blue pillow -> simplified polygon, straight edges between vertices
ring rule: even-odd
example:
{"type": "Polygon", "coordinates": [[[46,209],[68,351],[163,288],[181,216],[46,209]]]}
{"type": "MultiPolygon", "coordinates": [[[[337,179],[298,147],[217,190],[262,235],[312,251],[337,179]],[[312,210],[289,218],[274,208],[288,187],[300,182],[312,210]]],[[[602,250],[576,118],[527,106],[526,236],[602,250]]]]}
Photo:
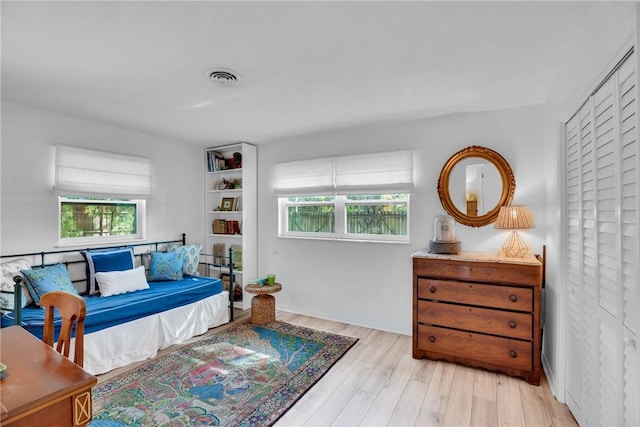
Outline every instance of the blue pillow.
{"type": "Polygon", "coordinates": [[[40,306],[40,299],[45,293],[58,290],[67,292],[78,295],[78,292],[72,283],[66,268],[63,264],[60,263],[50,266],[28,270],[21,270],[22,274],[27,278],[27,285],[30,293],[35,303],[40,306]]]}
{"type": "Polygon", "coordinates": [[[85,251],[81,253],[85,258],[87,262],[87,287],[90,294],[95,294],[99,292],[99,288],[95,279],[95,273],[99,272],[122,271],[133,269],[135,267],[133,251],[131,247],[118,249],[85,251]]]}
{"type": "Polygon", "coordinates": [[[167,244],[167,252],[177,252],[183,254],[183,274],[193,276],[199,276],[198,266],[199,262],[200,255],[203,245],[201,244],[184,245],[182,246],[174,244],[167,244]]]}
{"type": "Polygon", "coordinates": [[[149,281],[156,281],[179,280],[183,278],[183,262],[184,258],[181,252],[152,252],[151,255],[149,270],[149,281]]]}

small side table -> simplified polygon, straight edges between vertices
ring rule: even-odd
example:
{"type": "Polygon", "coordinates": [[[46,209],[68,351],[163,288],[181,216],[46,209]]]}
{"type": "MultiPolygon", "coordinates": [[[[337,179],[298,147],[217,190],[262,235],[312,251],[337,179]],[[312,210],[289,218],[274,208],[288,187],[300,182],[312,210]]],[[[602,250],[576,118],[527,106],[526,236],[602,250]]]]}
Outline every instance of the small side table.
{"type": "Polygon", "coordinates": [[[261,286],[254,284],[249,284],[245,286],[245,291],[257,295],[252,298],[251,305],[251,322],[255,324],[264,324],[276,321],[275,320],[275,297],[269,294],[278,292],[282,289],[282,285],[276,282],[274,285],[265,285],[261,286]]]}

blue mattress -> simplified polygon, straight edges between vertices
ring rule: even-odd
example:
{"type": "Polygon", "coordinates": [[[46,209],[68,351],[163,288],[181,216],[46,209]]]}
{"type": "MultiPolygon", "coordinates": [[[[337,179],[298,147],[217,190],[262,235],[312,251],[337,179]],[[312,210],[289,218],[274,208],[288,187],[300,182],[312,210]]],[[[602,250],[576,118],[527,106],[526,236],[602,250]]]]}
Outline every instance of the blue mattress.
{"type": "MultiPolygon", "coordinates": [[[[220,293],[222,289],[221,279],[197,277],[186,277],[181,280],[175,281],[149,282],[150,288],[133,292],[105,297],[99,295],[85,296],[87,311],[87,317],[85,323],[85,334],[97,331],[192,303],[220,293]]],[[[28,306],[23,309],[21,326],[42,340],[45,309],[35,306],[28,306]]],[[[3,324],[13,324],[13,312],[3,316],[3,324]]],[[[62,322],[56,310],[55,319],[56,337],[62,322]]]]}

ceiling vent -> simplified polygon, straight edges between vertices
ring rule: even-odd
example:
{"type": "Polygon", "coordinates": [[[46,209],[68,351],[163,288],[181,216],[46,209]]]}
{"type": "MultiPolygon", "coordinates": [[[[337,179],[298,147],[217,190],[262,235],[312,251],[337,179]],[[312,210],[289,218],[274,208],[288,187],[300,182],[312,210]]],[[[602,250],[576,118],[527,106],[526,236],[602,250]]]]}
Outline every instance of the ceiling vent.
{"type": "Polygon", "coordinates": [[[240,84],[241,77],[239,73],[231,69],[218,67],[209,71],[207,74],[210,80],[217,84],[224,86],[234,86],[240,84]]]}

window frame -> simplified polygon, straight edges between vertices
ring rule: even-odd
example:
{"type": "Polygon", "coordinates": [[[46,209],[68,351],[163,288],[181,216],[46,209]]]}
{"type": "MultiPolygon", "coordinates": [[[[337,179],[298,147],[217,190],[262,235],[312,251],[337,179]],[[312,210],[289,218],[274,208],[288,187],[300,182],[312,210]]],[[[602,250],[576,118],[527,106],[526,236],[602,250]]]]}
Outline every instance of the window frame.
{"type": "MultiPolygon", "coordinates": [[[[349,200],[348,197],[353,195],[335,194],[333,201],[293,202],[286,196],[278,196],[278,238],[295,238],[302,239],[348,241],[357,242],[398,243],[410,243],[410,207],[411,193],[390,193],[377,195],[383,196],[394,194],[400,194],[406,196],[402,198],[386,200],[382,199],[354,200],[349,200]],[[406,205],[406,235],[373,234],[356,234],[347,232],[347,207],[351,205],[373,205],[385,204],[406,205]],[[334,233],[320,233],[310,232],[288,231],[288,210],[290,206],[317,206],[333,204],[334,208],[334,219],[335,229],[334,233]]],[[[312,197],[315,195],[305,195],[299,197],[312,197]]],[[[376,194],[366,194],[368,197],[376,194]]]]}
{"type": "Polygon", "coordinates": [[[58,212],[57,217],[58,227],[57,232],[58,246],[71,246],[101,244],[128,243],[141,241],[145,239],[146,223],[146,199],[113,198],[101,197],[91,199],[84,196],[58,196],[58,212]],[[89,204],[93,203],[98,204],[112,203],[115,204],[131,204],[136,206],[136,220],[137,228],[135,234],[83,237],[69,237],[65,238],[61,237],[62,207],[64,202],[69,202],[89,204]]]}
{"type": "MultiPolygon", "coordinates": [[[[309,201],[293,202],[289,200],[289,197],[278,197],[278,204],[279,208],[278,217],[279,220],[278,235],[280,237],[308,238],[313,239],[333,239],[336,233],[336,231],[332,233],[320,232],[310,232],[288,231],[288,210],[289,206],[319,206],[334,205],[334,231],[337,230],[338,225],[335,217],[336,213],[336,204],[335,197],[333,201],[309,201]]],[[[314,195],[307,195],[299,197],[314,197],[314,195]]]]}

